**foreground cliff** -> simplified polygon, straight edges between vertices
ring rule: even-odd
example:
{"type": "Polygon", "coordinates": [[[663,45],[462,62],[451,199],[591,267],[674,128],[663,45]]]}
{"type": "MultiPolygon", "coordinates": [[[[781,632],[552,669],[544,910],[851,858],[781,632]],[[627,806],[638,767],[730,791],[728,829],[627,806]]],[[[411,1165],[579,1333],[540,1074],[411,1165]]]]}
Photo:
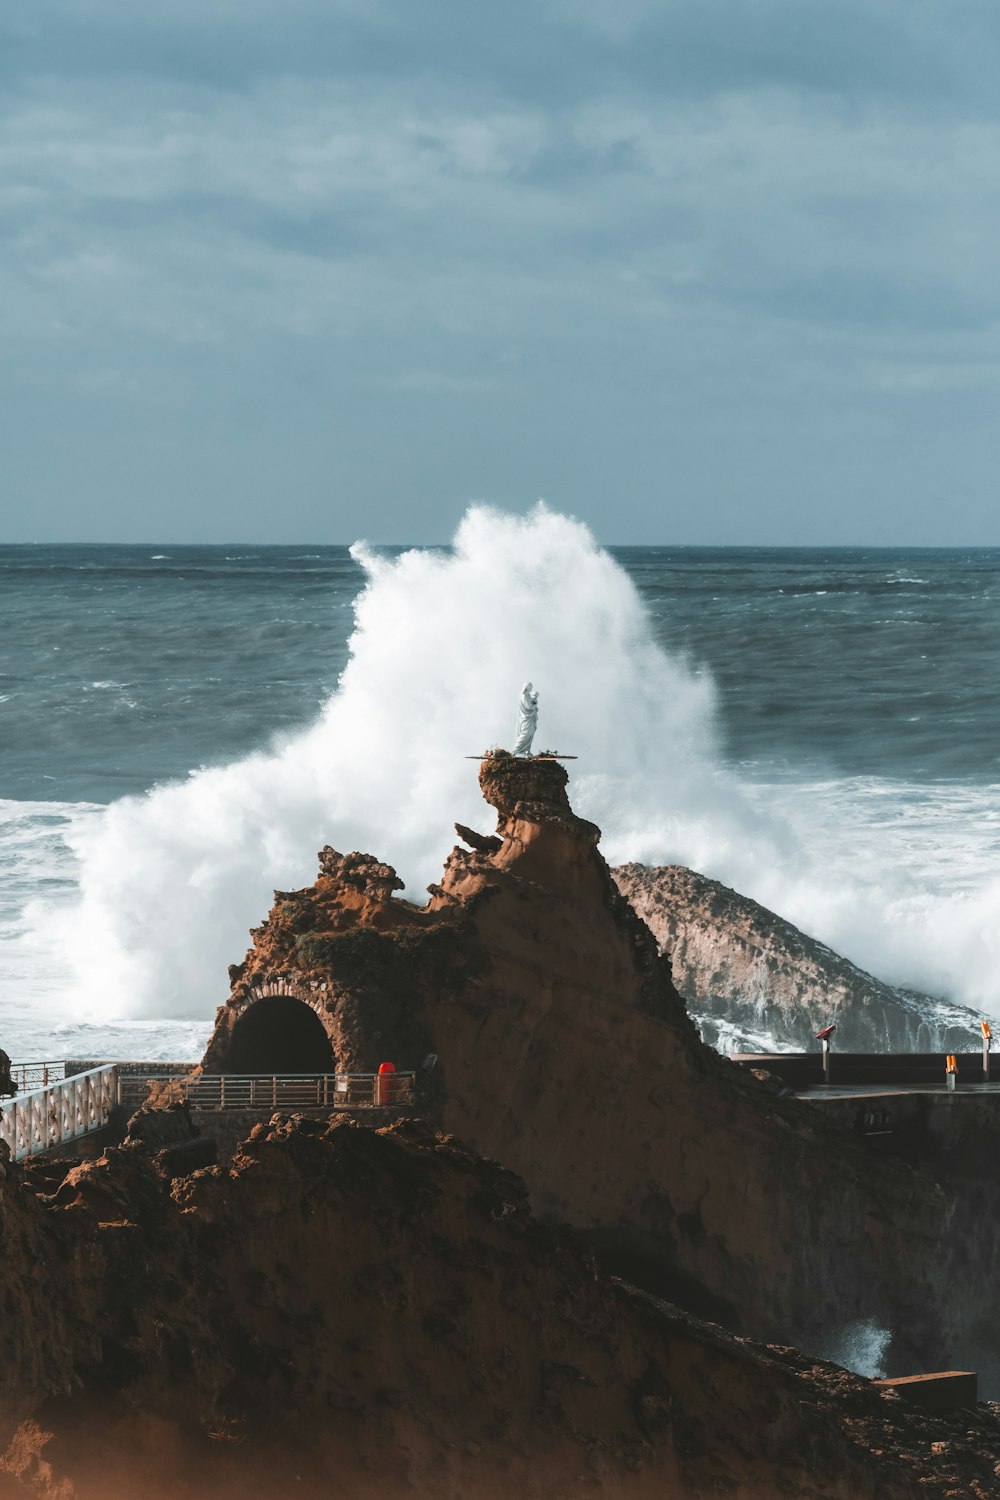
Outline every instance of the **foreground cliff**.
{"type": "Polygon", "coordinates": [[[613,871],[618,887],[653,932],[662,951],[670,955],[674,979],[707,1040],[728,1050],[770,1050],[774,1045],[811,1051],[818,1028],[836,1022],[838,1047],[849,1052],[921,1051],[956,1052],[975,1050],[980,1040],[979,1018],[961,1007],[943,1004],[929,996],[881,982],[759,904],[721,884],[682,866],[650,867],[631,863],[613,871]]]}
{"type": "Polygon", "coordinates": [[[40,1198],[16,1170],[0,1181],[4,1255],[0,1275],[7,1308],[0,1364],[0,1497],[41,1500],[328,1500],[329,1495],[446,1500],[605,1495],[637,1500],[728,1494],[748,1500],[891,1500],[996,1494],[1000,1409],[985,1406],[950,1421],[929,1419],[844,1371],[733,1336],[601,1275],[579,1235],[535,1221],[518,1177],[413,1123],[384,1130],[279,1115],[255,1128],[229,1164],[172,1179],[166,1159],[132,1143],[76,1168],[40,1198]]]}
{"type": "Polygon", "coordinates": [[[496,834],[459,830],[468,848],[456,848],[424,908],[399,899],[395,872],[371,856],[323,851],[320,879],[305,891],[283,892],[240,967],[204,1060],[207,1069],[261,1070],[294,1021],[304,1060],[349,1071],[372,1070],[384,1059],[417,1072],[420,1107],[433,1121],[525,1178],[537,1213],[583,1229],[609,1269],[734,1328],[820,1350],[833,1347],[845,1326],[871,1319],[895,1333],[889,1357],[895,1370],[940,1366],[984,1315],[982,1292],[968,1274],[983,1234],[977,1202],[960,1201],[929,1172],[885,1161],[805,1105],[776,1096],[700,1042],[653,935],[619,891],[597,848],[600,831],[571,812],[563,767],[550,760],[517,760],[501,752],[482,763],[480,785],[499,815],[496,834]]]}

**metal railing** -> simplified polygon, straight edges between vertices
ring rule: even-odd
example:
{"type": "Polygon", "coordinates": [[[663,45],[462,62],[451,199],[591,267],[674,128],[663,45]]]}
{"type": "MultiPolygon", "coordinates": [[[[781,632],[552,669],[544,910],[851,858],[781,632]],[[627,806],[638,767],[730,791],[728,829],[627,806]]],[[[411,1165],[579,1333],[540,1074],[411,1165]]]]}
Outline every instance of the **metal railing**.
{"type": "Polygon", "coordinates": [[[11,1065],[10,1073],[19,1094],[45,1087],[54,1082],[61,1081],[66,1075],[66,1063],[62,1060],[16,1063],[11,1065]]]}
{"type": "Polygon", "coordinates": [[[88,1134],[106,1125],[118,1098],[117,1070],[112,1063],[84,1073],[56,1079],[46,1086],[29,1089],[10,1099],[0,1101],[0,1139],[6,1143],[13,1159],[18,1161],[88,1134]]]}
{"type": "Polygon", "coordinates": [[[161,1105],[182,1101],[200,1110],[250,1109],[274,1109],[388,1107],[412,1102],[414,1092],[415,1073],[397,1072],[392,1074],[264,1075],[216,1074],[186,1075],[148,1080],[150,1104],[161,1105]]]}

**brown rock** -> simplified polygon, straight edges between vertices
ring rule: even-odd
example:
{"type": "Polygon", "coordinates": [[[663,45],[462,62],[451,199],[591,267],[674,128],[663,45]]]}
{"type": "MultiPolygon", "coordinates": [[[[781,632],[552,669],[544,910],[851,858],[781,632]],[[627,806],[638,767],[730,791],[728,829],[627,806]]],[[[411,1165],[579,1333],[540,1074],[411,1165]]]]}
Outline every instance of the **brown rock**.
{"type": "MultiPolygon", "coordinates": [[[[956,1433],[842,1371],[725,1332],[601,1275],[579,1234],[535,1221],[516,1176],[416,1124],[371,1132],[352,1125],[278,1116],[254,1130],[227,1169],[213,1168],[167,1187],[142,1149],[123,1147],[82,1169],[59,1203],[46,1209],[29,1194],[4,1203],[6,1241],[37,1247],[18,1337],[35,1336],[19,1366],[13,1338],[0,1371],[0,1494],[46,1500],[257,1500],[277,1496],[482,1497],[569,1497],[589,1492],[645,1500],[730,1493],[759,1500],[782,1493],[806,1500],[899,1500],[914,1494],[991,1493],[999,1413],[983,1407],[956,1433]],[[128,1223],[103,1218],[104,1206],[125,1194],[131,1204],[128,1223]]],[[[8,1252],[1,1273],[8,1291],[18,1273],[8,1252]]]]}
{"type": "Polygon", "coordinates": [[[454,826],[459,838],[477,852],[489,855],[497,853],[502,846],[502,839],[496,836],[487,836],[480,834],[464,825],[456,822],[454,826]]]}
{"type": "Polygon", "coordinates": [[[205,1068],[270,1071],[283,1037],[310,1011],[317,1058],[346,1071],[371,1071],[385,1058],[418,1074],[419,1106],[441,1126],[525,1177],[537,1212],[585,1229],[607,1264],[684,1304],[757,1334],[823,1346],[833,1329],[870,1318],[898,1330],[896,1351],[911,1366],[940,1347],[946,1306],[952,1339],[979,1321],[978,1299],[960,1266],[968,1250],[952,1203],[932,1177],[872,1156],[806,1105],[782,1098],[702,1045],[650,930],[622,896],[596,846],[600,831],[571,811],[562,764],[495,753],[482,762],[480,784],[498,812],[498,850],[453,850],[425,908],[392,897],[394,872],[370,856],[327,856],[317,885],[277,905],[260,931],[206,1053],[205,1068]],[[431,1075],[419,1073],[428,1053],[439,1059],[431,1075]]]}

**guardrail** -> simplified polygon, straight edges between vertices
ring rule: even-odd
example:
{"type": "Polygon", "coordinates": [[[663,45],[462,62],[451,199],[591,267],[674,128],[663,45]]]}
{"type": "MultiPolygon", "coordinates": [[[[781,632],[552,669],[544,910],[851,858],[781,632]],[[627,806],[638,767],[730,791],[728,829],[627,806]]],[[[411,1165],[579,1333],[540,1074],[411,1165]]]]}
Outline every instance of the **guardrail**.
{"type": "Polygon", "coordinates": [[[210,1074],[149,1079],[149,1102],[157,1106],[182,1101],[199,1110],[320,1108],[329,1109],[395,1106],[411,1102],[414,1095],[415,1073],[396,1072],[391,1074],[266,1075],[210,1074]]]}
{"type": "MultiPolygon", "coordinates": [[[[829,1082],[836,1086],[884,1085],[946,1087],[947,1053],[878,1053],[866,1054],[831,1051],[829,1078],[824,1077],[822,1053],[818,1052],[806,1053],[733,1053],[732,1060],[746,1067],[771,1072],[793,1090],[805,1090],[829,1082]]],[[[954,1056],[959,1084],[982,1084],[990,1078],[984,1066],[984,1056],[981,1050],[954,1056]]],[[[993,1075],[1000,1082],[1000,1063],[994,1063],[993,1075]]]]}
{"type": "Polygon", "coordinates": [[[61,1059],[51,1061],[12,1063],[10,1072],[19,1094],[31,1091],[61,1080],[66,1076],[66,1063],[61,1059]]]}
{"type": "MultiPolygon", "coordinates": [[[[46,1086],[26,1090],[11,1099],[0,1101],[0,1139],[6,1143],[14,1160],[18,1161],[91,1133],[107,1124],[112,1109],[118,1101],[117,1069],[112,1063],[84,1073],[54,1080],[46,1086]]],[[[25,1067],[51,1065],[21,1065],[25,1067]]]]}

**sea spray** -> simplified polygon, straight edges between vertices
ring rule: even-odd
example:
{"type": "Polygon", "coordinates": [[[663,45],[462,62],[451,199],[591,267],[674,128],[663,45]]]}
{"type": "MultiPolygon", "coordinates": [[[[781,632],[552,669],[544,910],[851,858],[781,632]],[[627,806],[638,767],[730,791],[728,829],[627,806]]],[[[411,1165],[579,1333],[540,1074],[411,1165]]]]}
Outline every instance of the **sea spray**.
{"type": "Polygon", "coordinates": [[[641,599],[626,573],[579,523],[541,507],[520,519],[479,507],[466,514],[450,550],[414,550],[392,558],[358,546],[367,581],[357,600],[349,661],[314,725],[228,766],[200,771],[81,820],[69,836],[79,860],[80,899],[67,915],[35,903],[26,941],[54,944],[71,959],[75,974],[63,993],[94,1016],[204,1016],[226,994],[225,965],[244,954],[247,928],[265,915],[273,889],[311,881],[319,844],[367,850],[395,863],[417,902],[451,846],[453,819],[482,826],[486,815],[468,756],[512,739],[518,691],[529,676],[542,691],[537,746],[575,753],[571,793],[577,810],[600,824],[609,861],[684,862],[743,891],[890,980],[951,992],[954,999],[987,999],[1000,945],[988,917],[996,898],[987,881],[970,894],[915,879],[907,868],[907,846],[884,826],[873,841],[861,816],[846,828],[842,811],[802,786],[753,784],[726,768],[720,743],[716,689],[707,674],[658,646],[641,599]]]}
{"type": "Polygon", "coordinates": [[[834,1334],[828,1346],[821,1351],[821,1357],[839,1365],[855,1374],[872,1379],[885,1377],[885,1357],[892,1338],[891,1331],[880,1326],[875,1319],[869,1319],[845,1325],[834,1334]]]}
{"type": "Polygon", "coordinates": [[[435,877],[453,841],[453,819],[482,824],[485,814],[469,755],[510,740],[520,685],[530,675],[543,691],[537,745],[577,753],[574,799],[612,831],[611,855],[684,848],[692,859],[726,848],[742,878],[758,860],[778,858],[762,820],[722,768],[715,730],[716,700],[712,682],[656,648],[640,599],[626,574],[579,523],[539,507],[524,519],[477,507],[466,514],[451,551],[415,550],[391,559],[359,546],[368,582],[358,598],[348,666],[316,723],[270,750],[115,803],[70,836],[80,861],[81,902],[58,926],[76,967],[75,991],[93,1014],[201,1015],[224,995],[226,963],[243,956],[247,928],[267,911],[273,888],[312,880],[319,844],[368,850],[395,862],[415,900],[435,877]],[[654,808],[659,838],[646,835],[654,808]]]}

